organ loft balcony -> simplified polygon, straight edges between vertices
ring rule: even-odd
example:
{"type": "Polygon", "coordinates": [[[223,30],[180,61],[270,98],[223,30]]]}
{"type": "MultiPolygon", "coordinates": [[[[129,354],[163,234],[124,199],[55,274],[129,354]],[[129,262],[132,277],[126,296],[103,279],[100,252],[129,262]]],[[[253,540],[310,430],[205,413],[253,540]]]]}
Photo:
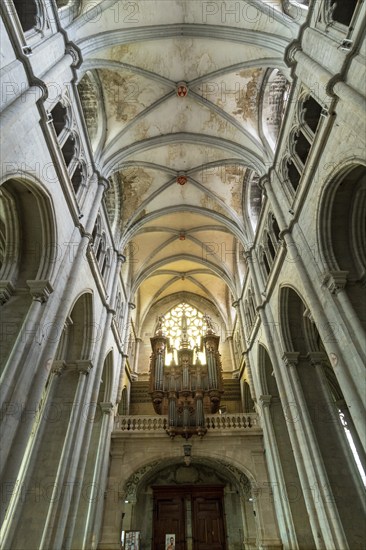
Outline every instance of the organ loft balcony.
{"type": "Polygon", "coordinates": [[[261,437],[262,433],[259,417],[254,408],[254,403],[243,399],[244,386],[238,377],[233,378],[231,372],[223,373],[219,351],[220,337],[215,334],[210,318],[204,314],[202,323],[194,338],[189,330],[189,322],[183,310],[179,323],[178,338],[169,338],[165,330],[167,325],[163,316],[159,317],[155,334],[151,339],[151,352],[149,370],[140,376],[138,380],[132,380],[128,408],[123,403],[123,395],[120,410],[115,420],[113,437],[118,439],[128,437],[168,436],[172,439],[179,435],[187,440],[195,436],[201,439],[212,438],[216,436],[236,437],[240,435],[261,437]]]}

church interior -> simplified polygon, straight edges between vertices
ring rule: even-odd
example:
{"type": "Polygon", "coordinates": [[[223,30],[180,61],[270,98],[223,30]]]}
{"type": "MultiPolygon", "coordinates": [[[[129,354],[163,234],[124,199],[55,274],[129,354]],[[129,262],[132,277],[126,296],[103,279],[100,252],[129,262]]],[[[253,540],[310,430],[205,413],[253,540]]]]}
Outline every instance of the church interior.
{"type": "Polygon", "coordinates": [[[0,548],[8,550],[364,550],[366,543],[365,369],[366,359],[366,248],[365,1],[352,0],[5,0],[1,5],[0,342],[1,392],[1,511],[0,548]]]}

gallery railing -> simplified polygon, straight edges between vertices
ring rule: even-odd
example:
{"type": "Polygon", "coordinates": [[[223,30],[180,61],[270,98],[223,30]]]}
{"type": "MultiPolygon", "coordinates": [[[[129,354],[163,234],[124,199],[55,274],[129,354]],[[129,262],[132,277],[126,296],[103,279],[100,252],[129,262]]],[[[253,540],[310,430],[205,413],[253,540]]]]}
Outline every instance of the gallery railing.
{"type": "MultiPolygon", "coordinates": [[[[218,414],[205,416],[205,426],[208,432],[234,431],[257,432],[261,432],[261,428],[258,415],[254,413],[239,413],[237,414],[218,414]]],[[[132,416],[118,415],[115,420],[114,430],[124,432],[141,433],[162,432],[168,430],[168,417],[161,415],[134,415],[132,416]]]]}

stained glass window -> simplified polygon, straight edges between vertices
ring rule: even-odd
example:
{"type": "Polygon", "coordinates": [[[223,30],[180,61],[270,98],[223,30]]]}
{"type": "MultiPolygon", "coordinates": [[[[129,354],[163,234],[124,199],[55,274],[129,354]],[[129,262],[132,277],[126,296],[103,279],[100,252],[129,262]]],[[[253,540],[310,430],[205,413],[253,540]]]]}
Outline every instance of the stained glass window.
{"type": "Polygon", "coordinates": [[[200,346],[200,337],[207,331],[207,325],[203,313],[196,308],[184,302],[182,302],[164,315],[164,319],[162,325],[163,332],[169,337],[171,346],[176,349],[181,348],[181,341],[185,340],[189,342],[188,348],[192,349],[196,346],[200,346]]]}

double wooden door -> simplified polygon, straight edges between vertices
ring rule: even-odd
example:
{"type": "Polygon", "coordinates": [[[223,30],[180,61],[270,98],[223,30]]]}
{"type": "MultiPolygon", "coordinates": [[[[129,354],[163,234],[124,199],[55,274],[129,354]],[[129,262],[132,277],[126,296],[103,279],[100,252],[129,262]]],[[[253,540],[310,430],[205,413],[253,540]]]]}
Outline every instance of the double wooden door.
{"type": "Polygon", "coordinates": [[[153,550],[166,550],[165,542],[167,534],[175,534],[175,550],[187,550],[187,540],[192,539],[192,550],[226,550],[226,544],[223,499],[223,486],[155,486],[154,491],[153,537],[153,550]]]}

